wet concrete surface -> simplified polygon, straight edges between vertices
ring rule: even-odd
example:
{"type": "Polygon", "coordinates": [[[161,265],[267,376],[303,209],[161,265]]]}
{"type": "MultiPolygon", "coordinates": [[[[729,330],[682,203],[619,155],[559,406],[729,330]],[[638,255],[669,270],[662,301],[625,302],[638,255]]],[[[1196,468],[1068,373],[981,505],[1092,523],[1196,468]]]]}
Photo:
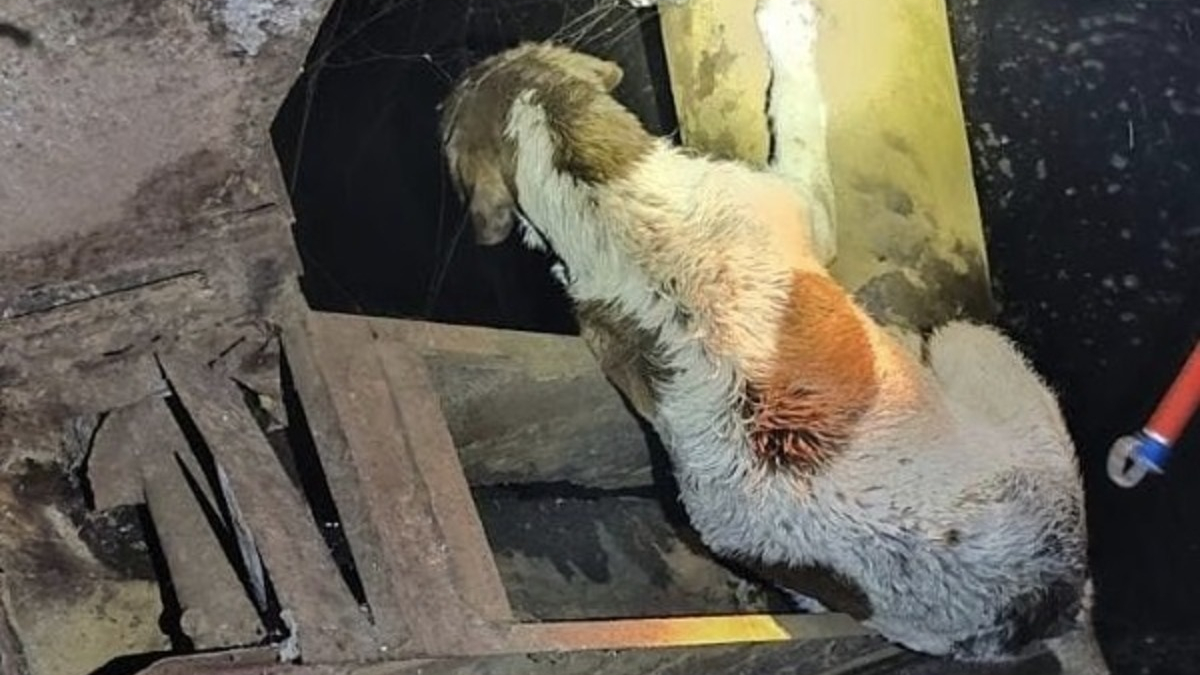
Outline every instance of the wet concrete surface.
{"type": "Polygon", "coordinates": [[[1200,490],[1200,431],[1194,423],[1164,477],[1150,477],[1134,490],[1117,489],[1104,476],[1105,455],[1112,440],[1141,426],[1200,333],[1200,34],[1200,4],[1180,1],[1122,2],[951,0],[963,93],[996,293],[1001,305],[1001,319],[1060,393],[1086,475],[1101,637],[1116,673],[1200,673],[1200,490]]]}

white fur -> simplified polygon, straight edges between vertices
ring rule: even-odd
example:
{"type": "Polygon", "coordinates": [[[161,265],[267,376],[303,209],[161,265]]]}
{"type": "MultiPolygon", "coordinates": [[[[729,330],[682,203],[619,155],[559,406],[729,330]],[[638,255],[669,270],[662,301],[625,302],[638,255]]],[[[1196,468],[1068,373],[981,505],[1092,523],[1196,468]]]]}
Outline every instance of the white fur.
{"type": "MultiPolygon", "coordinates": [[[[787,0],[783,2],[764,3],[756,16],[761,34],[772,60],[772,91],[768,103],[775,144],[772,171],[786,180],[802,199],[813,231],[813,254],[823,264],[828,265],[836,256],[836,211],[834,190],[829,168],[827,144],[827,112],[817,65],[817,47],[820,12],[810,0],[787,0]]],[[[644,8],[664,4],[659,0],[625,0],[632,7],[644,8]]],[[[667,0],[665,4],[682,5],[689,0],[667,0]]]]}
{"type": "MultiPolygon", "coordinates": [[[[543,228],[570,272],[568,291],[577,300],[608,300],[661,336],[677,375],[660,387],[656,427],[670,450],[690,520],[715,552],[757,555],[768,563],[821,563],[846,574],[867,592],[873,607],[872,625],[889,637],[918,650],[941,654],[985,627],[1004,602],[1068,570],[1058,569],[1059,559],[1039,555],[1042,531],[1030,525],[1054,522],[1064,502],[1080,500],[1074,457],[1055,408],[1041,405],[1048,396],[1016,352],[988,328],[963,324],[945,329],[932,339],[933,371],[921,370],[880,330],[873,337],[891,357],[880,364],[890,374],[859,435],[844,454],[806,485],[786,472],[768,473],[755,461],[738,411],[739,377],[769,355],[789,268],[779,268],[760,236],[767,228],[755,219],[757,204],[739,197],[738,184],[755,176],[742,166],[684,157],[662,144],[628,181],[595,187],[582,186],[552,168],[552,150],[543,112],[525,98],[513,107],[509,129],[518,146],[517,185],[526,214],[543,228]],[[683,261],[706,251],[744,248],[761,290],[743,311],[747,324],[732,341],[745,349],[721,354],[695,338],[712,330],[702,317],[680,323],[673,299],[655,291],[662,280],[651,278],[616,232],[635,232],[678,225],[677,248],[656,251],[661,258],[678,257],[681,276],[700,265],[683,261]],[[951,529],[960,532],[963,543],[952,548],[938,543],[951,529]],[[975,380],[983,362],[992,374],[982,386],[975,380]],[[1021,498],[1000,500],[1006,489],[1021,498]]],[[[1067,548],[1083,545],[1078,523],[1067,523],[1063,535],[1067,548]]]]}
{"type": "MultiPolygon", "coordinates": [[[[767,563],[822,564],[845,574],[867,593],[874,611],[869,623],[888,637],[920,651],[943,654],[993,628],[997,613],[1018,597],[1060,578],[1083,578],[1084,543],[1082,494],[1073,449],[1053,397],[1010,343],[991,328],[959,323],[941,329],[928,342],[929,366],[859,312],[875,353],[880,392],[846,449],[825,468],[808,478],[766,468],[754,458],[740,409],[744,378],[766,375],[793,271],[823,273],[832,239],[832,212],[817,206],[811,209],[781,180],[737,164],[686,156],[661,141],[626,179],[588,186],[556,170],[545,113],[528,91],[511,106],[506,132],[518,148],[515,179],[522,209],[531,222],[522,224],[527,245],[541,247],[544,234],[563,263],[562,281],[575,301],[604,300],[660,337],[673,376],[659,386],[654,424],[670,453],[691,522],[715,552],[757,556],[767,563]],[[737,287],[714,289],[729,281],[718,273],[725,265],[737,269],[737,287]],[[1047,535],[1053,535],[1058,553],[1046,553],[1047,535]]],[[[807,151],[777,158],[777,172],[811,187],[808,204],[820,203],[815,194],[827,188],[823,111],[799,113],[794,107],[813,100],[815,64],[789,74],[786,60],[811,58],[813,20],[805,0],[765,0],[759,17],[776,72],[771,109],[777,133],[804,135],[807,151]],[[775,48],[797,30],[810,30],[807,44],[775,48]]]]}
{"type": "Polygon", "coordinates": [[[773,124],[774,154],[772,166],[774,172],[786,178],[810,206],[815,252],[823,264],[830,264],[836,255],[836,215],[834,190],[829,165],[827,142],[827,109],[819,75],[817,56],[820,16],[818,8],[810,0],[784,0],[761,4],[756,18],[771,64],[771,93],[768,103],[768,111],[773,124]]]}

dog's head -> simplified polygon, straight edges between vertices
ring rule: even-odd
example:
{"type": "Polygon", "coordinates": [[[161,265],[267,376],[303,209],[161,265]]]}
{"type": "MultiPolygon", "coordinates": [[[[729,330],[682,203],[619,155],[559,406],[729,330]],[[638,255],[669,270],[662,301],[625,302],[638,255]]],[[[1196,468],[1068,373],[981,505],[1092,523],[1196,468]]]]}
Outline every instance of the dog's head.
{"type": "Polygon", "coordinates": [[[468,208],[477,243],[487,245],[498,244],[506,239],[513,229],[517,200],[515,181],[515,149],[512,141],[506,134],[509,112],[518,96],[527,90],[551,100],[572,100],[578,105],[586,105],[590,97],[607,96],[621,81],[623,72],[616,64],[568,48],[542,43],[529,43],[494,55],[467,70],[441,106],[440,135],[450,174],[459,195],[468,208]]]}

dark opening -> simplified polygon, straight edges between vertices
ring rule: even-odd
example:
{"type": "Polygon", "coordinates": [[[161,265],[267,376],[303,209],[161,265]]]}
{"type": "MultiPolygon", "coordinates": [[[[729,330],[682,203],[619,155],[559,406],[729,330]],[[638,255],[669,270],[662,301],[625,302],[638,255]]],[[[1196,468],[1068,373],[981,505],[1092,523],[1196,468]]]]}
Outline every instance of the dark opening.
{"type": "Polygon", "coordinates": [[[437,135],[437,107],[462,69],[484,57],[525,40],[557,39],[619,62],[626,72],[617,94],[657,133],[674,131],[673,108],[664,88],[653,85],[666,80],[654,11],[632,9],[615,0],[472,0],[356,2],[337,0],[313,45],[305,72],[284,102],[272,132],[296,212],[295,236],[304,266],[303,288],[312,306],[319,309],[556,332],[573,332],[574,326],[565,297],[547,274],[548,261],[511,240],[493,249],[475,246],[464,213],[444,170],[437,135]]]}

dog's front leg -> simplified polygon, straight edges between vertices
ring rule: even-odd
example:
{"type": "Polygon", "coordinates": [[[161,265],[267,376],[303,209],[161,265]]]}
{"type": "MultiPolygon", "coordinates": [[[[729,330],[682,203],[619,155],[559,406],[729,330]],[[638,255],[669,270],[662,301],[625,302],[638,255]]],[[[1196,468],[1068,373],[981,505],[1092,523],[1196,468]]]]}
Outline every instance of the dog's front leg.
{"type": "Polygon", "coordinates": [[[651,424],[655,423],[657,408],[657,397],[655,393],[655,364],[651,361],[650,353],[654,348],[653,340],[642,334],[628,321],[614,315],[602,307],[585,304],[576,306],[576,315],[580,328],[580,335],[593,354],[606,378],[623,396],[638,415],[651,424]]]}
{"type": "Polygon", "coordinates": [[[759,0],[755,18],[768,56],[771,73],[768,113],[773,139],[772,170],[790,183],[809,206],[814,248],[820,261],[827,264],[836,256],[835,203],[828,157],[826,111],[817,65],[816,52],[820,14],[812,0],[759,0]]]}

